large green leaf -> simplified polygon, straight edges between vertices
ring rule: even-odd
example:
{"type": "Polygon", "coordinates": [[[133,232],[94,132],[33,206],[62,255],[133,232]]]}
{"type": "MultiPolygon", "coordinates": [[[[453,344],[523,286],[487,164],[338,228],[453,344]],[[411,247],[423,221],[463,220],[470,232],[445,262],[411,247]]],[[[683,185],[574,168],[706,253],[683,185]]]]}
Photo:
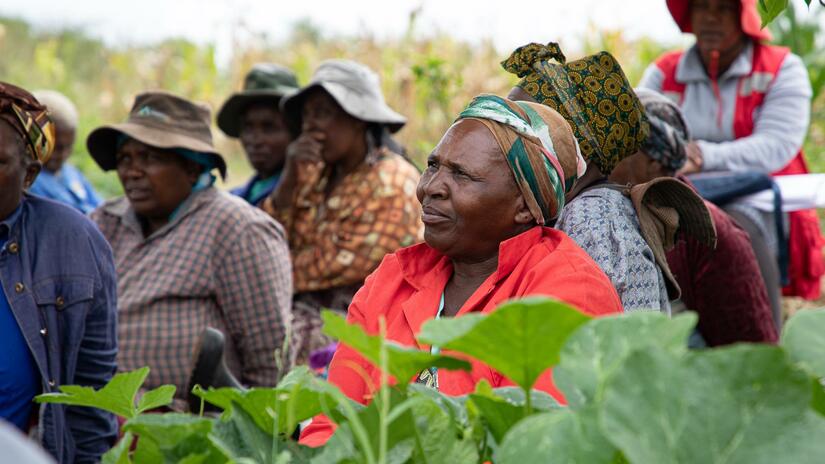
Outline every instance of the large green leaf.
{"type": "Polygon", "coordinates": [[[543,392],[534,390],[531,391],[531,411],[527,411],[524,391],[520,388],[510,387],[492,389],[487,381],[483,381],[478,384],[474,393],[468,395],[469,400],[473,403],[483,421],[497,443],[501,443],[508,431],[517,423],[535,411],[547,411],[561,407],[550,395],[543,392]]]}
{"type": "MultiPolygon", "coordinates": [[[[131,419],[138,415],[138,410],[135,406],[135,399],[139,390],[149,373],[149,368],[145,367],[133,371],[117,374],[101,389],[95,390],[91,387],[72,385],[60,386],[61,393],[50,393],[39,395],[34,399],[40,403],[56,403],[74,406],[86,406],[93,407],[107,411],[124,418],[131,419]]],[[[165,386],[158,389],[145,404],[154,407],[160,406],[161,400],[165,400],[170,390],[173,396],[175,386],[165,386]]]]}
{"type": "Polygon", "coordinates": [[[569,463],[608,464],[614,462],[617,451],[606,439],[600,431],[596,413],[591,407],[579,410],[562,410],[534,415],[523,420],[510,430],[495,454],[495,462],[502,464],[550,463],[569,463]]]}
{"type": "Polygon", "coordinates": [[[590,321],[570,336],[561,351],[561,362],[554,368],[553,377],[556,386],[563,392],[568,403],[572,407],[582,406],[599,398],[606,378],[620,366],[622,362],[632,351],[643,348],[654,350],[668,350],[678,354],[687,350],[687,340],[697,320],[694,313],[685,313],[672,319],[658,312],[641,312],[637,313],[595,319],[590,321]]]}
{"type": "Polygon", "coordinates": [[[819,378],[825,378],[825,309],[799,311],[786,323],[781,338],[781,344],[792,359],[801,365],[819,378]]]}
{"type": "Polygon", "coordinates": [[[476,443],[459,424],[453,421],[451,415],[436,401],[428,398],[424,401],[417,401],[412,408],[415,425],[416,440],[420,445],[416,448],[413,456],[414,462],[429,464],[449,464],[478,462],[478,452],[476,443]]]}
{"type": "Polygon", "coordinates": [[[810,378],[790,362],[781,348],[770,346],[738,345],[730,347],[678,355],[664,350],[641,349],[632,353],[608,380],[605,386],[601,420],[605,435],[633,462],[680,463],[774,463],[779,462],[820,463],[825,452],[825,441],[821,432],[825,419],[811,412],[808,406],[811,400],[810,378]]]}
{"type": "Polygon", "coordinates": [[[333,385],[319,378],[305,366],[300,366],[289,372],[281,381],[276,388],[254,388],[247,390],[239,390],[227,387],[223,388],[204,390],[198,387],[193,390],[193,394],[230,413],[234,406],[243,409],[260,429],[271,435],[275,431],[279,434],[290,435],[298,423],[321,413],[331,413],[338,419],[341,403],[345,402],[353,409],[358,410],[364,407],[361,404],[351,400],[344,395],[333,385]],[[277,429],[274,423],[277,417],[277,429]]]}
{"type": "Polygon", "coordinates": [[[218,448],[228,457],[235,461],[247,459],[260,464],[268,464],[272,461],[273,451],[273,440],[278,440],[271,434],[267,433],[258,426],[249,414],[245,412],[243,407],[235,405],[231,409],[228,419],[221,419],[214,424],[208,438],[218,448]]]}
{"type": "Polygon", "coordinates": [[[560,349],[569,335],[590,318],[562,302],[536,297],[507,302],[487,316],[467,315],[452,319],[431,320],[424,325],[418,338],[423,342],[467,354],[495,369],[527,391],[531,388],[541,373],[557,363],[560,349]]]}
{"type": "Polygon", "coordinates": [[[150,462],[157,462],[158,456],[162,457],[162,462],[176,462],[191,456],[203,456],[197,460],[206,463],[218,463],[225,462],[226,457],[210,443],[207,437],[213,427],[213,420],[187,414],[169,413],[165,414],[144,414],[127,421],[122,429],[139,437],[135,457],[135,463],[150,462]]]}
{"type": "Polygon", "coordinates": [[[132,462],[129,456],[129,451],[135,438],[131,433],[127,432],[121,438],[115,446],[113,447],[102,456],[102,464],[131,464],[132,462]]]}
{"type": "Polygon", "coordinates": [[[382,346],[386,349],[387,361],[387,372],[399,382],[402,389],[406,388],[406,384],[423,370],[432,367],[442,368],[450,370],[470,370],[471,366],[467,361],[444,355],[436,355],[416,349],[400,346],[379,336],[368,335],[360,325],[347,323],[345,318],[332,311],[323,311],[322,316],[324,323],[324,333],[341,341],[360,353],[365,358],[377,366],[381,366],[382,362],[381,358],[382,346]]]}
{"type": "Polygon", "coordinates": [[[176,390],[176,386],[172,385],[163,385],[143,394],[138,401],[137,410],[138,413],[142,413],[154,409],[166,406],[172,403],[176,390]]]}
{"type": "MultiPolygon", "coordinates": [[[[788,0],[759,0],[757,4],[758,6],[758,10],[762,19],[762,23],[761,27],[765,27],[769,24],[785,10],[788,6],[788,0]]],[[[810,0],[806,0],[807,3],[810,0]]]]}

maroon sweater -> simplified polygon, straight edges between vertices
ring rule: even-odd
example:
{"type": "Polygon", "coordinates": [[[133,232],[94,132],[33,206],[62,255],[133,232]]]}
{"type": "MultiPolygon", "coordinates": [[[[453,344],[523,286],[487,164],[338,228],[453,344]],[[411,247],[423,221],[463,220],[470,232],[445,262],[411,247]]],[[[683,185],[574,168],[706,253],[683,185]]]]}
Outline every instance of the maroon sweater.
{"type": "Polygon", "coordinates": [[[698,329],[710,347],[740,342],[777,342],[777,337],[765,286],[747,233],[739,227],[729,215],[709,202],[705,202],[714,222],[717,234],[717,248],[712,250],[690,238],[681,237],[674,248],[667,255],[668,263],[682,291],[682,300],[688,308],[699,313],[698,329]]]}

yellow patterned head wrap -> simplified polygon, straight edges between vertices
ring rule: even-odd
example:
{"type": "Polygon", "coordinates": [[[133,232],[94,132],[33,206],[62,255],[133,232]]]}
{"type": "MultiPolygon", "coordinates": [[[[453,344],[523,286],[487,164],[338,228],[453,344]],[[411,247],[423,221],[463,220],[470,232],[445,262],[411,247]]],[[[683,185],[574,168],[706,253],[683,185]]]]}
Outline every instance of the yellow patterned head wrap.
{"type": "Polygon", "coordinates": [[[517,85],[530,95],[539,103],[547,105],[559,112],[571,125],[585,159],[594,163],[607,176],[621,160],[637,152],[648,136],[649,126],[643,107],[636,96],[622,69],[613,56],[605,51],[568,63],[556,42],[545,45],[531,43],[515,50],[508,59],[501,63],[504,69],[523,78],[517,85]]]}
{"type": "Polygon", "coordinates": [[[11,84],[0,82],[0,118],[6,121],[18,132],[22,135],[27,145],[27,152],[31,158],[44,165],[51,155],[55,144],[55,128],[49,117],[46,107],[42,105],[27,91],[11,84]]]}

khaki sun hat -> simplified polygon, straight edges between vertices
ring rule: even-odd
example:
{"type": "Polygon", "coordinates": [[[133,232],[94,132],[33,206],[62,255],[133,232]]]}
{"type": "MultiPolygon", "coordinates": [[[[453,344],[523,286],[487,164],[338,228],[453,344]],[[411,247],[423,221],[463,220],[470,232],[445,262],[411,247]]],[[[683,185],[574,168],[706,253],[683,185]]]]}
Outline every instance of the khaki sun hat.
{"type": "Polygon", "coordinates": [[[214,148],[210,126],[211,117],[210,110],[205,104],[195,103],[170,93],[162,91],[151,91],[137,95],[126,123],[101,126],[90,133],[87,139],[87,147],[92,157],[104,171],[116,169],[116,153],[119,136],[125,135],[147,145],[163,149],[172,149],[179,148],[206,154],[210,156],[219,170],[222,178],[226,178],[226,164],[223,158],[214,148]]]}
{"type": "Polygon", "coordinates": [[[221,107],[217,115],[217,125],[225,134],[231,137],[239,137],[241,117],[243,113],[250,104],[261,102],[272,102],[273,108],[278,109],[281,98],[298,90],[299,86],[295,74],[289,69],[276,63],[259,63],[254,65],[245,77],[242,91],[232,94],[221,107]]]}
{"type": "Polygon", "coordinates": [[[387,105],[382,94],[379,77],[367,67],[354,61],[337,59],[323,61],[316,70],[309,84],[297,92],[282,99],[281,106],[285,116],[293,127],[300,127],[302,104],[310,90],[319,87],[328,92],[344,110],[348,114],[362,121],[385,124],[392,133],[396,132],[402,128],[406,122],[406,118],[393,110],[387,105]]]}

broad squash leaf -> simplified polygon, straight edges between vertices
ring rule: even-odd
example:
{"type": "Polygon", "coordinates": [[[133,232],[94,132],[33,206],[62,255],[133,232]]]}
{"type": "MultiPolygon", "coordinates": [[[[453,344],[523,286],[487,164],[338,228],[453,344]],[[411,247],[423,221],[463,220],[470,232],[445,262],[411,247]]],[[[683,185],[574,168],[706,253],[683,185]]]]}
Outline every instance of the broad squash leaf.
{"type": "Polygon", "coordinates": [[[525,390],[530,390],[540,374],[558,362],[560,349],[569,335],[591,318],[563,303],[545,298],[532,297],[505,303],[488,315],[467,315],[452,319],[429,320],[422,328],[419,338],[422,342],[469,355],[501,373],[525,390]]]}
{"type": "Polygon", "coordinates": [[[403,347],[392,342],[384,340],[379,336],[368,335],[360,325],[347,323],[345,318],[332,311],[322,311],[324,325],[323,332],[335,338],[351,347],[375,365],[380,367],[382,343],[387,351],[387,372],[399,382],[399,387],[405,389],[408,382],[423,370],[432,367],[454,370],[470,370],[472,366],[466,361],[443,355],[436,355],[413,348],[403,347]]]}
{"type": "Polygon", "coordinates": [[[578,407],[592,402],[600,397],[606,378],[619,367],[624,359],[633,351],[642,348],[654,350],[668,350],[678,354],[687,351],[687,340],[695,325],[697,319],[694,313],[685,313],[672,319],[657,312],[642,312],[594,319],[588,322],[568,338],[561,351],[561,362],[554,368],[553,377],[556,386],[563,392],[570,407],[578,407]]]}
{"type": "Polygon", "coordinates": [[[213,420],[187,414],[168,413],[166,414],[144,414],[130,420],[124,425],[123,430],[139,436],[135,457],[135,463],[150,462],[158,462],[158,456],[162,457],[162,462],[177,462],[187,457],[202,455],[201,463],[216,463],[225,462],[226,458],[220,451],[212,446],[207,437],[213,426],[213,420]]]}
{"type": "MultiPolygon", "coordinates": [[[[149,368],[145,367],[133,371],[117,374],[101,389],[95,390],[91,387],[72,385],[60,386],[61,393],[48,393],[39,395],[34,399],[40,403],[56,403],[74,406],[84,406],[93,407],[107,411],[124,418],[131,419],[137,416],[139,412],[135,405],[135,399],[139,390],[149,373],[149,368]]],[[[161,401],[174,395],[175,386],[162,386],[145,403],[154,407],[162,406],[161,401]]]]}
{"type": "Polygon", "coordinates": [[[605,434],[631,462],[682,463],[820,463],[825,452],[825,441],[822,434],[824,419],[809,409],[811,399],[810,378],[790,362],[781,348],[762,345],[737,345],[730,347],[678,355],[664,350],[641,349],[629,355],[606,383],[600,420],[605,434]]]}
{"type": "Polygon", "coordinates": [[[799,311],[785,325],[781,338],[781,344],[792,359],[801,365],[819,378],[825,378],[825,309],[799,311]]]}
{"type": "MultiPolygon", "coordinates": [[[[788,7],[788,0],[759,0],[757,4],[758,6],[758,10],[762,19],[761,27],[764,28],[783,12],[788,7]]],[[[804,1],[809,2],[809,0],[804,1]]]]}
{"type": "Polygon", "coordinates": [[[599,428],[596,412],[591,408],[584,408],[580,410],[560,410],[531,416],[518,423],[505,437],[495,455],[495,462],[502,464],[552,463],[568,463],[609,464],[615,461],[618,451],[605,438],[599,428]]]}
{"type": "Polygon", "coordinates": [[[429,398],[423,401],[417,401],[412,408],[412,413],[415,423],[415,431],[420,447],[416,447],[412,460],[417,463],[440,464],[474,463],[479,461],[477,445],[473,440],[458,423],[454,422],[450,414],[444,410],[438,402],[429,398]]]}

